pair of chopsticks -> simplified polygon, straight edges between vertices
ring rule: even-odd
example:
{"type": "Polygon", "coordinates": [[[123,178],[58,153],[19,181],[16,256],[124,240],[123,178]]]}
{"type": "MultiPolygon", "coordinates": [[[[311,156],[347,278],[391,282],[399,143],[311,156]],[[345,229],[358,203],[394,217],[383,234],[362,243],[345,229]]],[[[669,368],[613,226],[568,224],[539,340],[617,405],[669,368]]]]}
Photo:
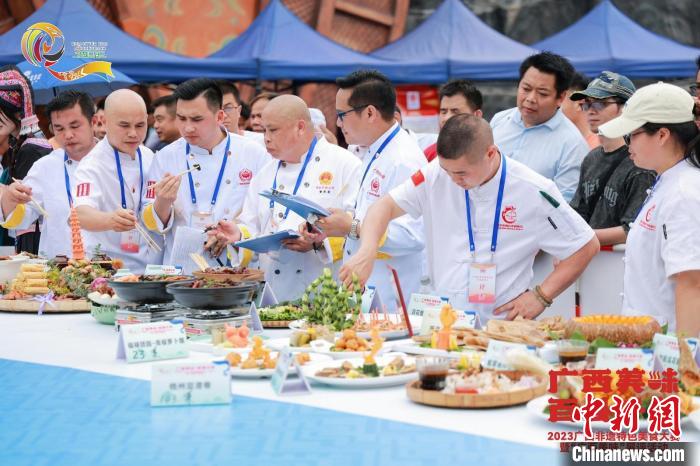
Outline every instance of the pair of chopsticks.
{"type": "Polygon", "coordinates": [[[138,220],[135,224],[135,228],[139,234],[143,237],[149,247],[155,251],[159,252],[163,249],[152,239],[150,235],[143,227],[139,225],[138,220]]]}
{"type": "MultiPolygon", "coordinates": [[[[31,204],[35,206],[40,213],[46,218],[49,216],[48,212],[36,201],[32,198],[30,198],[30,200],[31,204]]],[[[22,180],[13,177],[12,180],[15,182],[22,184],[22,180]]]]}
{"type": "MultiPolygon", "coordinates": [[[[197,163],[194,163],[192,167],[192,168],[183,171],[173,176],[180,177],[188,173],[195,171],[201,171],[201,165],[197,163]]],[[[162,182],[162,180],[151,187],[154,188],[160,186],[162,182]]]]}
{"type": "Polygon", "coordinates": [[[200,255],[196,253],[190,253],[189,255],[190,257],[198,268],[203,272],[209,267],[209,265],[205,259],[205,258],[200,255]]]}

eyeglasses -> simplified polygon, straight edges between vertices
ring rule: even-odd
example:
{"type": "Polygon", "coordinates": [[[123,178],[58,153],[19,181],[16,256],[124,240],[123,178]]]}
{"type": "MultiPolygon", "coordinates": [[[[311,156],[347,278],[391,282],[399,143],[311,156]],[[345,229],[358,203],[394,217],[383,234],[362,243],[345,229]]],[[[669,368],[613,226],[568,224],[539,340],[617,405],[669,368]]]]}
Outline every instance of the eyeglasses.
{"type": "Polygon", "coordinates": [[[234,112],[236,110],[241,107],[240,105],[236,106],[230,104],[228,105],[227,105],[222,108],[225,113],[230,114],[234,112]]]}
{"type": "Polygon", "coordinates": [[[698,84],[700,84],[700,83],[694,83],[689,86],[689,91],[690,95],[694,97],[697,96],[697,92],[698,84]]]}
{"type": "Polygon", "coordinates": [[[580,106],[583,111],[587,111],[592,108],[594,110],[598,112],[603,110],[609,105],[616,104],[620,103],[617,101],[595,101],[591,102],[584,102],[580,103],[580,106]]]}
{"type": "Polygon", "coordinates": [[[634,136],[638,134],[643,133],[646,131],[644,130],[638,130],[633,132],[623,136],[623,137],[625,144],[629,146],[633,137],[634,136]]]}
{"type": "Polygon", "coordinates": [[[345,116],[349,113],[362,110],[370,105],[371,104],[365,104],[360,106],[351,108],[351,109],[344,111],[337,111],[336,109],[337,118],[342,122],[345,116]]]}

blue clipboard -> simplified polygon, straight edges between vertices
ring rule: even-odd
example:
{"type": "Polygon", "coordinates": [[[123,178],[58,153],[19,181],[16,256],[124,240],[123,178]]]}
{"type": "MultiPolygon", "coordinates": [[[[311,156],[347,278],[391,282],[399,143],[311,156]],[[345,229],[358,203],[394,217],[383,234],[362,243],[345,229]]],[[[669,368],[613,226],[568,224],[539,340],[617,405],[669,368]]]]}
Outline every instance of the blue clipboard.
{"type": "Polygon", "coordinates": [[[252,239],[235,242],[234,246],[251,250],[260,254],[272,252],[279,250],[282,246],[281,242],[286,239],[295,239],[301,237],[298,232],[291,230],[285,230],[273,234],[262,236],[252,239]]]}
{"type": "Polygon", "coordinates": [[[259,193],[262,196],[282,205],[298,215],[310,223],[314,223],[320,218],[330,216],[331,212],[325,208],[314,202],[301,196],[285,193],[275,190],[266,190],[259,193]]]}

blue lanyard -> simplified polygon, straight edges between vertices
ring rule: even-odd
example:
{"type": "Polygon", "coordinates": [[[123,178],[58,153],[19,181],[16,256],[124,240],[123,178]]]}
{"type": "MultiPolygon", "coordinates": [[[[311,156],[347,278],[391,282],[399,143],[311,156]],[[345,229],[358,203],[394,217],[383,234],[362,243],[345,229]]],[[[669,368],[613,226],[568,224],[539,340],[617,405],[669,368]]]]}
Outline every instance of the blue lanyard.
{"type": "MultiPolygon", "coordinates": [[[[492,262],[497,246],[500,214],[504,191],[506,175],[506,158],[501,154],[501,160],[502,166],[495,212],[494,216],[492,237],[491,246],[492,262]]],[[[465,190],[467,223],[468,231],[470,252],[473,258],[475,258],[476,254],[472,228],[470,204],[469,199],[469,194],[468,190],[465,190]]]]}
{"type": "Polygon", "coordinates": [[[372,165],[381,153],[399,131],[401,128],[397,123],[397,126],[382,143],[376,152],[372,157],[370,161],[365,170],[361,180],[360,187],[361,188],[370,169],[372,165]]]}
{"type": "MultiPolygon", "coordinates": [[[[125,191],[124,180],[118,150],[114,147],[114,152],[118,176],[120,184],[121,198],[121,204],[123,209],[127,208],[125,191]]],[[[139,213],[141,209],[142,200],[143,180],[143,174],[142,155],[140,149],[141,148],[137,148],[138,157],[139,161],[140,179],[139,198],[138,209],[137,213],[139,213]]]]}
{"type": "MultiPolygon", "coordinates": [[[[301,183],[303,179],[305,171],[310,160],[317,142],[316,136],[312,141],[303,164],[300,172],[297,178],[294,189],[292,194],[296,194],[301,183]]],[[[273,182],[272,189],[274,191],[276,190],[277,182],[277,175],[281,166],[282,162],[279,160],[278,164],[273,182]]],[[[289,212],[289,208],[287,208],[283,217],[283,220],[287,218],[289,212]]],[[[274,209],[274,201],[270,201],[270,209],[274,209]]]]}
{"type": "Polygon", "coordinates": [[[73,206],[73,200],[71,192],[70,181],[70,179],[67,170],[66,165],[68,161],[68,156],[67,152],[64,151],[64,166],[65,186],[66,190],[69,204],[69,208],[73,206]]]}
{"type": "MultiPolygon", "coordinates": [[[[228,134],[222,162],[212,197],[211,202],[212,207],[216,204],[220,187],[226,167],[230,144],[230,134],[228,134]]],[[[197,199],[195,191],[194,184],[191,172],[188,172],[189,187],[193,206],[197,204],[197,199]]],[[[190,147],[188,143],[186,145],[186,157],[190,152],[190,147]]],[[[186,158],[186,165],[188,170],[191,168],[186,158]]]]}

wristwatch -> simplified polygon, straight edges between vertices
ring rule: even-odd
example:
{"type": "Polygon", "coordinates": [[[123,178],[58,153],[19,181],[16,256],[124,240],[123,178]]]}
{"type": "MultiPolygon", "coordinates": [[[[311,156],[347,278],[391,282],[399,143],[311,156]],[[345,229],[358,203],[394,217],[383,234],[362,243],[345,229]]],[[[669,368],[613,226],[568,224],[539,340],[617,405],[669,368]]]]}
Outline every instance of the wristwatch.
{"type": "Polygon", "coordinates": [[[361,222],[358,218],[354,218],[352,221],[349,234],[348,235],[349,238],[354,240],[358,240],[359,239],[358,228],[361,222]]]}

